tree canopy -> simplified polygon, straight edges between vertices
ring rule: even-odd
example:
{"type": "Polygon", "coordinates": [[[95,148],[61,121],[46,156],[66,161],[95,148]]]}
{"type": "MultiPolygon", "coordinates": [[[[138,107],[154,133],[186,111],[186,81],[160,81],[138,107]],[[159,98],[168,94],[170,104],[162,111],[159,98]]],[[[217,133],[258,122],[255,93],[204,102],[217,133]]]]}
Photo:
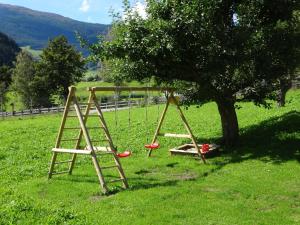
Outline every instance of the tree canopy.
{"type": "Polygon", "coordinates": [[[131,79],[141,80],[154,76],[157,80],[172,83],[177,80],[190,82],[189,96],[191,100],[216,100],[221,117],[224,141],[228,144],[234,143],[238,136],[238,124],[234,104],[239,99],[251,99],[258,103],[263,103],[268,94],[273,90],[275,81],[282,76],[287,66],[291,70],[295,69],[300,52],[294,51],[299,43],[299,27],[295,13],[299,8],[299,2],[294,0],[267,0],[263,1],[233,0],[147,0],[147,18],[142,18],[130,8],[129,4],[125,1],[125,16],[116,20],[112,32],[112,40],[108,41],[101,39],[98,44],[91,46],[92,53],[102,59],[117,59],[122,61],[120,72],[131,79]]]}
{"type": "Polygon", "coordinates": [[[43,51],[40,57],[41,58],[38,64],[37,72],[37,76],[40,77],[42,82],[46,82],[51,93],[60,95],[65,98],[67,97],[68,93],[68,87],[79,81],[82,77],[85,70],[85,62],[82,56],[73,46],[68,43],[67,39],[63,36],[59,36],[51,40],[50,40],[47,47],[43,51]]]}

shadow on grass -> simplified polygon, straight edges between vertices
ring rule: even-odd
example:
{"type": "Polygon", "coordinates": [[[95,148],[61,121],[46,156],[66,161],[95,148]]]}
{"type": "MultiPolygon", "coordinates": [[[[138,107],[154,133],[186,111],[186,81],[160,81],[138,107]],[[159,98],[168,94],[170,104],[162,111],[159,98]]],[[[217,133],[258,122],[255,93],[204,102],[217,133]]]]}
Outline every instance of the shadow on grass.
{"type": "Polygon", "coordinates": [[[264,121],[260,124],[251,126],[241,129],[241,134],[239,144],[234,148],[232,153],[230,162],[239,162],[250,159],[259,159],[263,161],[277,163],[282,163],[291,160],[296,160],[300,163],[300,113],[296,111],[292,111],[290,112],[278,117],[273,117],[268,120],[264,121]]]}

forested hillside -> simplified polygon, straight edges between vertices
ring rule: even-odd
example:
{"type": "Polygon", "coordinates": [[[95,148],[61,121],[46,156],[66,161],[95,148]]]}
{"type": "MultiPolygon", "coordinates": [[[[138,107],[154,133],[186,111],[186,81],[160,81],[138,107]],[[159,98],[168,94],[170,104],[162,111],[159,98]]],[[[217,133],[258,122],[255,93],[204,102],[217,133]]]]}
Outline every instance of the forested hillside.
{"type": "Polygon", "coordinates": [[[77,31],[83,36],[93,43],[96,39],[97,35],[106,34],[109,28],[109,25],[87,23],[74,20],[56,14],[36,11],[27,8],[4,4],[0,4],[0,31],[9,35],[21,46],[30,46],[34,49],[41,49],[45,47],[49,39],[53,38],[59,35],[63,35],[66,36],[70,43],[78,47],[79,45],[74,32],[77,31]]]}
{"type": "Polygon", "coordinates": [[[20,49],[14,40],[9,37],[5,34],[0,32],[0,66],[5,65],[11,66],[13,61],[14,61],[17,54],[20,50],[20,49]]]}

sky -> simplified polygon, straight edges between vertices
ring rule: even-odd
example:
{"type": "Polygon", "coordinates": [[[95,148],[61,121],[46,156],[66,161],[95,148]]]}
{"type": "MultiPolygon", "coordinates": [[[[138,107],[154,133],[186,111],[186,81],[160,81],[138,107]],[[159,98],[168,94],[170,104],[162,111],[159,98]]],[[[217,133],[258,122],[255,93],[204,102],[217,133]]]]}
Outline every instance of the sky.
{"type": "MultiPolygon", "coordinates": [[[[77,20],[86,22],[106,24],[110,24],[112,20],[110,13],[110,8],[117,12],[122,12],[122,0],[0,0],[0,3],[22,6],[35,10],[54,13],[77,20]]],[[[137,11],[144,11],[143,0],[130,0],[132,6],[136,8],[137,11]]]]}

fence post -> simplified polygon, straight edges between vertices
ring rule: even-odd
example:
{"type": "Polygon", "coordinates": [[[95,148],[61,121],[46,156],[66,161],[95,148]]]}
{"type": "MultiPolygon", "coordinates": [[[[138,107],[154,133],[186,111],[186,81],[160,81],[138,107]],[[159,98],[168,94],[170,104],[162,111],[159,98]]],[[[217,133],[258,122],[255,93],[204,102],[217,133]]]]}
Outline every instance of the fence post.
{"type": "Polygon", "coordinates": [[[9,104],[11,105],[12,109],[12,116],[16,115],[15,114],[14,109],[14,103],[9,104]]]}

